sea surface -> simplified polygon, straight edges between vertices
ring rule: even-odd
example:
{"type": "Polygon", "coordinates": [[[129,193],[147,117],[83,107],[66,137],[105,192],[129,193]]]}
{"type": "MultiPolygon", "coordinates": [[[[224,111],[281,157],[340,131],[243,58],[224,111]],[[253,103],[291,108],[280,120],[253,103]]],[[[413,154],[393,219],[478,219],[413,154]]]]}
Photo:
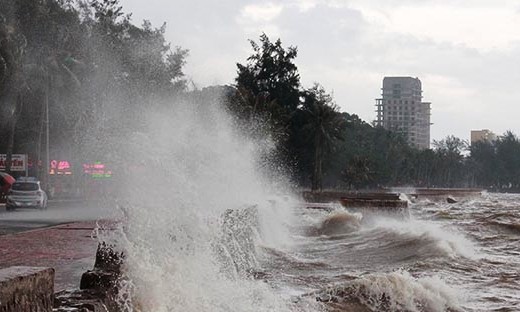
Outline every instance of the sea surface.
{"type": "Polygon", "coordinates": [[[442,200],[419,199],[409,203],[410,217],[380,216],[376,214],[364,215],[333,204],[330,209],[295,208],[294,223],[290,231],[293,243],[290,248],[282,249],[266,247],[260,249],[257,276],[281,293],[292,296],[295,310],[322,309],[316,306],[308,307],[309,300],[321,301],[323,310],[348,311],[520,311],[520,195],[486,194],[481,196],[461,199],[456,203],[450,204],[442,200]]]}
{"type": "Polygon", "coordinates": [[[425,199],[410,200],[408,215],[384,215],[348,210],[334,203],[313,209],[296,194],[284,168],[276,160],[276,143],[267,136],[244,135],[234,120],[216,102],[201,106],[181,102],[163,111],[153,111],[143,117],[147,129],[122,138],[115,136],[111,140],[121,170],[113,191],[122,220],[120,228],[98,237],[121,248],[125,256],[124,276],[121,281],[119,302],[125,312],[273,312],[356,311],[520,311],[520,195],[487,194],[471,198],[456,198],[458,203],[448,204],[445,197],[437,201],[425,199]]]}
{"type": "Polygon", "coordinates": [[[264,204],[247,205],[217,213],[212,217],[202,218],[193,211],[174,211],[168,208],[152,213],[142,208],[126,211],[129,217],[119,239],[119,245],[124,247],[126,255],[125,284],[121,285],[126,311],[148,311],[161,312],[184,311],[346,311],[357,312],[380,311],[520,311],[520,195],[494,194],[485,193],[479,196],[458,199],[457,203],[448,203],[443,199],[434,200],[420,199],[409,201],[409,215],[363,213],[347,209],[338,204],[315,205],[298,201],[271,200],[264,204]]]}

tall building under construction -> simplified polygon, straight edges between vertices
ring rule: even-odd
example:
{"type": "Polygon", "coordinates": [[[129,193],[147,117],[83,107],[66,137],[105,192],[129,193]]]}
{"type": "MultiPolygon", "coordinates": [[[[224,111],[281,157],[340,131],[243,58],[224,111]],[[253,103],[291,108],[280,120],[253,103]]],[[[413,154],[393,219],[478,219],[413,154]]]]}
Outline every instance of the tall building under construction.
{"type": "Polygon", "coordinates": [[[388,130],[394,131],[403,135],[411,146],[421,149],[426,149],[430,147],[430,117],[431,103],[422,101],[422,87],[421,82],[418,78],[408,77],[383,77],[382,98],[376,99],[377,117],[374,125],[383,127],[388,130]]]}

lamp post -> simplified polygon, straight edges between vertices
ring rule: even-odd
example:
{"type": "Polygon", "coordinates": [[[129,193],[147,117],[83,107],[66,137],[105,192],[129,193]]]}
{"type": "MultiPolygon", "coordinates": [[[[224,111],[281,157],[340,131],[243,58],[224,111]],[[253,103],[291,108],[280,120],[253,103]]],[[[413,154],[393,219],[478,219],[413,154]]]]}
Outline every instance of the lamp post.
{"type": "Polygon", "coordinates": [[[47,77],[47,81],[46,85],[44,103],[44,113],[45,137],[45,154],[42,166],[42,174],[41,179],[43,183],[45,189],[48,190],[49,188],[49,170],[50,170],[49,166],[50,162],[49,149],[49,141],[50,143],[49,134],[49,95],[51,88],[51,84],[50,77],[47,77]]]}

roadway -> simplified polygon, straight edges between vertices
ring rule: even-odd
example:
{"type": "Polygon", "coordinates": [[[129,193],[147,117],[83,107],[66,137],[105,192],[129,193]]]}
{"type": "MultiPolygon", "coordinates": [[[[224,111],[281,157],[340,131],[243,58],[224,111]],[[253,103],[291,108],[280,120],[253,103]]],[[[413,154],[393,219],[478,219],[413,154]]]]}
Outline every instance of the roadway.
{"type": "Polygon", "coordinates": [[[113,219],[114,211],[98,203],[74,200],[50,200],[47,210],[42,210],[27,208],[23,208],[8,212],[5,208],[5,204],[0,204],[0,235],[11,234],[67,223],[83,221],[94,221],[102,219],[113,219]]]}
{"type": "MultiPolygon", "coordinates": [[[[81,201],[50,201],[47,210],[27,209],[19,209],[7,212],[4,204],[0,205],[0,250],[2,254],[0,258],[0,268],[15,266],[24,266],[51,267],[55,269],[55,290],[59,291],[78,287],[82,273],[93,268],[98,241],[95,230],[97,226],[97,220],[115,220],[114,215],[102,205],[81,201]]],[[[110,230],[110,223],[101,222],[103,227],[110,230]]]]}

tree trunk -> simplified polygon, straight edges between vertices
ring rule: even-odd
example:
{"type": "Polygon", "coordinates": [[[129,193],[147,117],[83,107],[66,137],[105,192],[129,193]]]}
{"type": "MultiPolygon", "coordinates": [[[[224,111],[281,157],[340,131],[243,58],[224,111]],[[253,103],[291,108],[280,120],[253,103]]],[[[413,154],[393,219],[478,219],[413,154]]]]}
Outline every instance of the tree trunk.
{"type": "Polygon", "coordinates": [[[312,191],[315,191],[320,190],[321,192],[322,186],[322,144],[320,136],[316,133],[315,139],[315,143],[314,164],[312,180],[312,191]]]}
{"type": "Polygon", "coordinates": [[[43,174],[41,177],[42,184],[45,190],[49,190],[50,185],[49,184],[49,167],[50,163],[49,148],[49,101],[51,96],[52,88],[52,77],[49,77],[46,87],[44,102],[45,109],[43,113],[45,117],[45,155],[44,160],[42,164],[42,170],[43,174]]]}
{"type": "Polygon", "coordinates": [[[42,144],[44,132],[45,119],[46,113],[45,115],[46,104],[46,100],[45,98],[43,102],[42,100],[42,105],[40,115],[40,127],[38,140],[37,149],[37,160],[36,165],[38,178],[41,180],[42,179],[43,171],[41,164],[42,164],[42,148],[43,144],[42,144]]]}

